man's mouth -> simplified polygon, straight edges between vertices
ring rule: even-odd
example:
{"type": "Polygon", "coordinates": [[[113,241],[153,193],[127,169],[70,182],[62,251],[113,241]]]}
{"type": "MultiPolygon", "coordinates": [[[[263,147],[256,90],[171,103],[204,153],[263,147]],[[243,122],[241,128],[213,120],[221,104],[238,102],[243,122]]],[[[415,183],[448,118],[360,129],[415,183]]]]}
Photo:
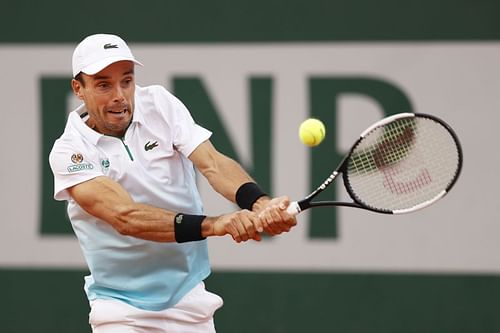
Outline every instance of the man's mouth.
{"type": "Polygon", "coordinates": [[[128,112],[128,107],[119,107],[121,108],[117,108],[109,109],[108,112],[109,113],[116,115],[120,115],[124,114],[128,112]]]}

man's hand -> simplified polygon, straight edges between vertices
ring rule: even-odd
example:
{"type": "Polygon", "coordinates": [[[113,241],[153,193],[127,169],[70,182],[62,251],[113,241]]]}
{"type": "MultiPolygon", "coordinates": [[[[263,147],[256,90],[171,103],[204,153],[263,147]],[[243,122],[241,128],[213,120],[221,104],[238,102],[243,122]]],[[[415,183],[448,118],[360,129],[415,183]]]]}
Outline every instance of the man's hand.
{"type": "MultiPolygon", "coordinates": [[[[212,218],[207,218],[207,222],[211,229],[209,233],[216,236],[223,236],[229,233],[237,243],[251,239],[258,241],[262,240],[261,239],[260,233],[264,231],[263,225],[256,213],[246,210],[242,210],[233,213],[227,214],[212,218]]],[[[206,228],[203,225],[202,228],[206,228]]]]}
{"type": "Polygon", "coordinates": [[[270,235],[275,235],[290,231],[291,228],[297,224],[296,218],[292,215],[288,214],[286,210],[290,202],[288,197],[284,196],[271,199],[267,197],[261,197],[254,204],[253,209],[257,214],[263,225],[264,231],[270,235]]]}

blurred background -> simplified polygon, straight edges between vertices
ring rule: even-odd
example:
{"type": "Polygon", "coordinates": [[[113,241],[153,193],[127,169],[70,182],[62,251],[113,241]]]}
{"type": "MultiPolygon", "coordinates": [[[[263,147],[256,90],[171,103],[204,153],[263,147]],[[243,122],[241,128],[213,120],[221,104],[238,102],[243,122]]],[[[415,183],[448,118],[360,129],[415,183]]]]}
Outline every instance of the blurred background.
{"type": "MultiPolygon", "coordinates": [[[[228,237],[209,241],[213,273],[206,282],[207,288],[223,296],[226,305],[215,316],[218,332],[414,332],[500,332],[500,215],[497,208],[499,154],[484,155],[493,149],[500,116],[500,20],[500,3],[492,0],[458,1],[333,0],[175,1],[85,1],[0,1],[0,89],[1,113],[4,124],[0,134],[1,219],[0,226],[0,325],[2,332],[56,332],[89,333],[88,306],[83,289],[83,278],[88,272],[65,212],[65,205],[52,199],[53,184],[47,156],[55,139],[62,133],[67,115],[77,104],[70,92],[71,55],[78,42],[92,33],[115,33],[127,40],[135,55],[145,66],[137,69],[138,85],[162,84],[186,104],[197,121],[214,132],[212,141],[219,149],[242,163],[264,188],[271,193],[300,199],[328,175],[364,128],[382,117],[401,112],[429,113],[444,119],[455,129],[463,145],[464,167],[457,185],[443,200],[417,213],[400,216],[386,216],[348,208],[320,209],[302,214],[294,231],[259,243],[234,244],[228,237]],[[307,148],[298,139],[298,125],[308,117],[320,118],[327,126],[327,137],[319,147],[307,148]]],[[[200,178],[200,186],[208,214],[219,214],[233,209],[200,178]]],[[[328,190],[327,196],[346,199],[341,186],[328,190]]]]}

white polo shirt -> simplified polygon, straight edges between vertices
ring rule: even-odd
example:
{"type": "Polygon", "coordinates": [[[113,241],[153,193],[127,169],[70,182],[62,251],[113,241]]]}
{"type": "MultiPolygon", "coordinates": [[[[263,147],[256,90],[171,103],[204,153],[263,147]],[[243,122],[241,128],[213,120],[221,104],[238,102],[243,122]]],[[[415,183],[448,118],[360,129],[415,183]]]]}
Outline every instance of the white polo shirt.
{"type": "Polygon", "coordinates": [[[121,184],[136,202],[148,204],[175,212],[202,214],[202,202],[196,186],[194,167],[191,161],[187,158],[198,145],[210,138],[211,132],[196,124],[184,105],[161,86],[135,87],[135,109],[132,121],[123,138],[107,136],[96,132],[85,124],[85,105],[70,113],[63,135],[55,142],[49,158],[55,181],[55,200],[68,200],[68,214],[92,275],[86,277],[85,289],[89,300],[100,298],[119,299],[139,308],[150,310],[160,310],[173,306],[188,292],[210,274],[207,246],[206,240],[179,244],[154,242],[121,235],[108,224],[86,213],[68,194],[67,188],[98,176],[107,176],[121,184]]]}

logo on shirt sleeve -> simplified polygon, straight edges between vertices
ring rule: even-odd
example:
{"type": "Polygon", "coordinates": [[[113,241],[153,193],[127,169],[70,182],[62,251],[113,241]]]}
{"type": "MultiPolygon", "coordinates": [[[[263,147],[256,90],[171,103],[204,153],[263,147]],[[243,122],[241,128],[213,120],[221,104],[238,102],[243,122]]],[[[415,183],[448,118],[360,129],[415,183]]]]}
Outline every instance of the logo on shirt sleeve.
{"type": "Polygon", "coordinates": [[[95,167],[90,163],[84,163],[84,158],[82,154],[78,153],[74,153],[71,157],[71,162],[72,160],[73,164],[68,166],[67,169],[69,173],[79,172],[80,171],[93,169],[95,167]]]}
{"type": "Polygon", "coordinates": [[[71,156],[71,161],[75,164],[77,164],[82,163],[83,159],[83,155],[79,153],[76,153],[71,156]]]}

